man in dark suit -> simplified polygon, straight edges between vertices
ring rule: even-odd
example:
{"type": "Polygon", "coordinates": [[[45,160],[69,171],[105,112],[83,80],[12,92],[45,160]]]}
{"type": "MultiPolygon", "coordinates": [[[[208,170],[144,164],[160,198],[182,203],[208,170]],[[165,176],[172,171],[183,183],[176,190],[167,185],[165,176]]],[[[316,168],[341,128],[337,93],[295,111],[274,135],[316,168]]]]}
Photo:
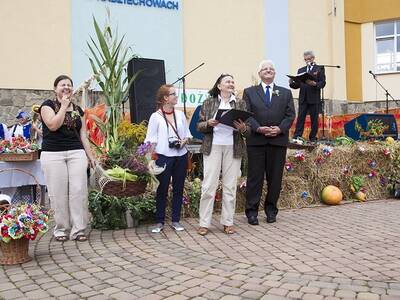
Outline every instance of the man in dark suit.
{"type": "Polygon", "coordinates": [[[277,204],[280,194],[283,171],[286,158],[289,130],[295,117],[295,112],[292,94],[290,90],[274,84],[275,72],[275,68],[272,61],[267,60],[260,63],[258,71],[259,76],[262,81],[260,85],[247,88],[244,91],[243,98],[246,102],[248,110],[254,114],[248,121],[251,127],[251,132],[247,134],[248,174],[246,191],[246,214],[249,224],[254,225],[258,225],[258,212],[265,176],[268,184],[268,188],[264,206],[268,224],[276,221],[276,216],[278,212],[277,204]]]}
{"type": "Polygon", "coordinates": [[[311,74],[314,78],[314,80],[308,79],[305,83],[296,81],[290,79],[289,82],[291,88],[296,89],[300,88],[299,96],[298,115],[295,132],[293,138],[297,138],[302,137],[304,129],[304,124],[307,113],[310,115],[311,125],[311,130],[309,135],[309,139],[312,143],[317,141],[319,107],[321,99],[321,89],[323,89],[326,83],[324,66],[319,66],[314,62],[315,58],[313,51],[304,51],[304,60],[307,65],[299,69],[298,70],[298,74],[306,72],[311,74]]]}

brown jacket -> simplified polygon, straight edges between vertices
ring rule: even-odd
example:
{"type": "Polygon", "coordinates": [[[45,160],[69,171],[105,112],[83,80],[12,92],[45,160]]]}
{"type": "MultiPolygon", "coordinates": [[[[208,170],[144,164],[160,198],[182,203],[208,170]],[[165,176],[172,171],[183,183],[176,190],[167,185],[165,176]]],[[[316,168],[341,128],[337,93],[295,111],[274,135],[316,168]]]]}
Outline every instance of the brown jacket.
{"type": "MultiPolygon", "coordinates": [[[[221,101],[217,98],[209,97],[203,103],[200,112],[200,116],[199,120],[197,124],[197,130],[204,134],[203,141],[200,152],[208,156],[211,152],[212,143],[213,139],[213,127],[208,125],[207,122],[209,119],[213,119],[218,109],[221,101]]],[[[246,153],[246,149],[245,142],[243,136],[237,131],[233,131],[233,150],[235,158],[240,158],[246,153]]],[[[246,103],[240,99],[235,100],[230,102],[231,107],[237,109],[242,110],[246,110],[246,103]]],[[[250,129],[248,126],[248,132],[250,129]]]]}

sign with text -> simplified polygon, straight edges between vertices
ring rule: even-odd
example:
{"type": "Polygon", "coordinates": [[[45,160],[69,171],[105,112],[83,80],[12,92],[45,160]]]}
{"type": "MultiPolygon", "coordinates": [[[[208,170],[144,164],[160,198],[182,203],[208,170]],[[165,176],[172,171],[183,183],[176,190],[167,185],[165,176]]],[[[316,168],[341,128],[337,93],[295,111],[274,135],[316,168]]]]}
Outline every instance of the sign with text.
{"type": "MultiPolygon", "coordinates": [[[[209,98],[208,90],[202,89],[186,89],[186,107],[189,108],[195,108],[203,103],[205,99],[209,98]]],[[[184,100],[183,89],[177,89],[178,91],[178,102],[176,106],[179,107],[183,107],[184,105],[184,100]]]]}
{"type": "Polygon", "coordinates": [[[122,4],[136,6],[150,7],[157,8],[162,8],[172,10],[179,10],[179,2],[177,1],[154,0],[153,0],[99,0],[97,1],[105,2],[109,2],[118,4],[122,4]]]}

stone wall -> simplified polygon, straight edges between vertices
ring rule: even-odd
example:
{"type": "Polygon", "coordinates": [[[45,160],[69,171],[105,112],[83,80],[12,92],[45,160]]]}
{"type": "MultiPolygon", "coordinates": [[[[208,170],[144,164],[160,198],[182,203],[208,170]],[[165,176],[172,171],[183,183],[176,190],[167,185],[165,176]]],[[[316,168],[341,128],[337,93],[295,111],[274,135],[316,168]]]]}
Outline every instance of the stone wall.
{"type": "MultiPolygon", "coordinates": [[[[45,99],[54,99],[54,91],[52,90],[13,89],[0,89],[0,123],[4,123],[10,126],[15,124],[18,112],[23,111],[31,113],[32,105],[37,104],[41,104],[45,99]]],[[[96,103],[101,95],[97,92],[89,92],[89,104],[96,103]]],[[[81,94],[78,94],[79,97],[81,94]]]]}
{"type": "Polygon", "coordinates": [[[31,113],[31,109],[32,105],[37,104],[41,104],[45,99],[49,99],[54,97],[54,91],[44,90],[32,90],[10,89],[0,89],[0,122],[8,125],[9,126],[15,124],[18,112],[23,111],[31,113]]]}
{"type": "MultiPolygon", "coordinates": [[[[10,126],[14,124],[16,120],[15,118],[19,111],[31,112],[31,108],[33,104],[40,104],[46,99],[50,99],[54,97],[54,91],[50,90],[34,90],[12,89],[0,89],[0,122],[4,123],[10,126]]],[[[351,102],[327,99],[325,102],[325,110],[327,115],[332,115],[368,112],[372,112],[380,109],[384,110],[386,106],[385,101],[359,102],[351,102]]],[[[97,92],[89,92],[88,99],[88,103],[92,105],[100,100],[101,94],[97,92]]],[[[400,101],[389,101],[389,107],[391,108],[400,107],[400,101]]],[[[125,111],[129,111],[129,102],[126,103],[125,111]]],[[[295,104],[297,111],[297,100],[295,104]]]]}

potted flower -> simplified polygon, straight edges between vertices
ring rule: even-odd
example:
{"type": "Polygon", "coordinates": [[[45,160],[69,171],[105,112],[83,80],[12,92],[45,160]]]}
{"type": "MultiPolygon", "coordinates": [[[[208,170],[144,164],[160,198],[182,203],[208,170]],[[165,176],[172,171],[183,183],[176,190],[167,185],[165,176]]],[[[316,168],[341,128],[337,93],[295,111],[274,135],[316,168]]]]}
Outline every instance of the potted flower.
{"type": "Polygon", "coordinates": [[[0,248],[3,252],[3,256],[0,260],[0,264],[17,264],[26,262],[32,259],[28,256],[29,240],[35,240],[38,236],[47,232],[48,228],[49,212],[44,208],[35,204],[21,204],[16,206],[3,206],[2,210],[0,213],[0,248]]]}

